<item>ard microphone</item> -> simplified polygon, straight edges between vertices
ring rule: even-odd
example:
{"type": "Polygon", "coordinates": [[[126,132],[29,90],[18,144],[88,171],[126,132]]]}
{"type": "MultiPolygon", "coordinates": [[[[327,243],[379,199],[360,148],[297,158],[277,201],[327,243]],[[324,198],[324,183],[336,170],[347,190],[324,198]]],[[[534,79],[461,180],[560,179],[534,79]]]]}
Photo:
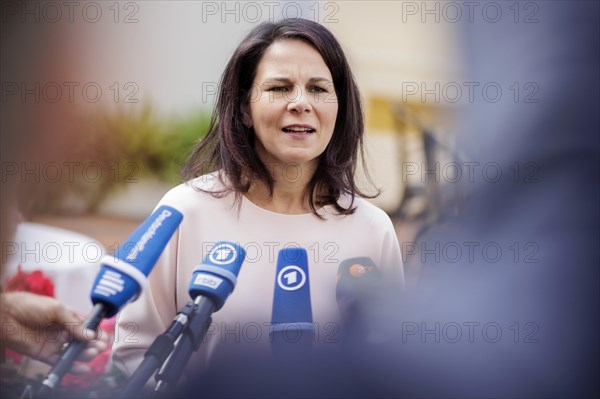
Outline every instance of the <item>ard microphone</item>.
{"type": "Polygon", "coordinates": [[[223,241],[216,243],[206,256],[203,262],[195,267],[188,289],[189,294],[193,300],[201,296],[208,298],[213,302],[215,308],[215,312],[221,309],[224,303],[233,290],[237,282],[237,278],[245,257],[245,250],[238,244],[223,241]]]}
{"type": "Polygon", "coordinates": [[[188,325],[176,341],[174,349],[155,377],[157,382],[156,391],[163,392],[175,386],[182,374],[193,352],[197,350],[202,342],[211,319],[211,315],[222,308],[226,300],[235,287],[240,269],[245,258],[245,250],[238,244],[223,241],[216,243],[202,261],[194,270],[189,286],[188,291],[194,302],[195,307],[193,312],[189,317],[188,325]]]}
{"type": "Polygon", "coordinates": [[[286,248],[279,251],[278,258],[274,292],[271,324],[269,333],[272,350],[274,355],[280,355],[305,352],[311,348],[315,333],[314,329],[310,293],[308,262],[306,250],[301,248],[286,248]]]}
{"type": "MultiPolygon", "coordinates": [[[[161,206],[147,218],[117,250],[112,256],[105,256],[102,260],[102,266],[92,287],[91,297],[94,307],[85,323],[87,328],[96,330],[102,318],[111,317],[129,302],[136,299],[145,286],[147,277],[151,271],[163,250],[183,219],[183,215],[172,207],[166,206],[161,206]]],[[[71,341],[42,384],[37,396],[42,397],[47,396],[56,386],[68,371],[80,352],[85,348],[86,344],[80,341],[71,341]]]]}

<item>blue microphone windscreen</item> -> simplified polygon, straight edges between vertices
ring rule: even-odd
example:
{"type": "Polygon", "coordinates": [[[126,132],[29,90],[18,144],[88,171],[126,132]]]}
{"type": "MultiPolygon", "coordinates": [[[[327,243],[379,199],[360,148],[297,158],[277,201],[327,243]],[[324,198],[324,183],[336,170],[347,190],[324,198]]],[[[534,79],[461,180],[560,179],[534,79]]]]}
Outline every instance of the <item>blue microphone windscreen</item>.
{"type": "Polygon", "coordinates": [[[115,258],[135,266],[139,270],[147,276],[150,272],[173,234],[175,232],[183,218],[182,214],[173,208],[166,206],[161,206],[135,230],[127,240],[116,251],[114,255],[115,258]]]}
{"type": "Polygon", "coordinates": [[[279,251],[275,284],[272,314],[272,324],[299,323],[313,323],[311,304],[309,280],[308,259],[306,250],[299,248],[286,248],[279,251]]]}
{"type": "Polygon", "coordinates": [[[203,295],[212,299],[215,306],[215,311],[219,310],[233,290],[236,284],[239,272],[245,258],[245,251],[240,245],[224,241],[216,243],[206,255],[202,263],[198,264],[194,270],[188,291],[193,300],[199,295],[203,295]]]}
{"type": "Polygon", "coordinates": [[[121,307],[138,296],[145,284],[146,278],[154,266],[165,247],[183,219],[183,215],[172,207],[161,206],[136,229],[131,235],[115,252],[113,256],[106,256],[103,260],[103,264],[92,287],[91,298],[94,304],[101,302],[107,305],[108,317],[118,312],[121,307]]]}

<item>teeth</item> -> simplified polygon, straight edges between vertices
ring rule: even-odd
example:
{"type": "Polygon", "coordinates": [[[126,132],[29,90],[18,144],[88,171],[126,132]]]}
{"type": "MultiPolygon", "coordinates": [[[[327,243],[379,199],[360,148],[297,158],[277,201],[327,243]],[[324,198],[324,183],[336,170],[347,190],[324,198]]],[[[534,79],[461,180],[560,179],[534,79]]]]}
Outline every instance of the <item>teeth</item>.
{"type": "Polygon", "coordinates": [[[283,129],[287,131],[300,132],[309,132],[313,130],[313,129],[301,127],[290,127],[283,129]]]}

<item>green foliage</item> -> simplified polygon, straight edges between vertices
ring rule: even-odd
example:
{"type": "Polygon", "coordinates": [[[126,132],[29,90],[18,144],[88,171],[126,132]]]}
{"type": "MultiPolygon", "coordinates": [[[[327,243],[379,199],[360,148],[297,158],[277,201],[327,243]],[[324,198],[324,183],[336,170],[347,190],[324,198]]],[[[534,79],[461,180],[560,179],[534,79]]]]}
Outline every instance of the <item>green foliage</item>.
{"type": "Polygon", "coordinates": [[[20,206],[25,214],[60,213],[84,213],[93,211],[110,192],[129,183],[135,183],[147,177],[155,177],[174,185],[181,182],[179,171],[197,142],[207,134],[211,115],[202,109],[184,116],[162,116],[149,106],[120,109],[115,112],[102,111],[90,114],[78,112],[70,116],[68,126],[57,136],[49,140],[53,145],[45,149],[43,165],[53,163],[62,167],[61,178],[51,182],[43,179],[35,183],[22,184],[20,206]],[[73,165],[70,172],[66,165],[73,165]]]}
{"type": "Polygon", "coordinates": [[[131,168],[132,163],[138,172],[136,175],[143,176],[153,175],[172,183],[180,183],[179,171],[196,143],[207,134],[210,116],[207,112],[197,112],[187,117],[175,117],[161,118],[157,116],[149,106],[138,113],[134,111],[121,111],[113,115],[107,115],[103,118],[105,131],[102,136],[111,137],[113,142],[109,157],[120,168],[131,168]]]}

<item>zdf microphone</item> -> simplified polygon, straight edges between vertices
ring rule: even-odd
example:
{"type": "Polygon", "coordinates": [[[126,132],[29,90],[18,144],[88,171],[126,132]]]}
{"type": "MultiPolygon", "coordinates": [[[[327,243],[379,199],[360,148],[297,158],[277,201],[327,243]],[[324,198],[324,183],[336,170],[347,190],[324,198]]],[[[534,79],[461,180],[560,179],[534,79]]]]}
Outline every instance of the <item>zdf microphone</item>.
{"type": "Polygon", "coordinates": [[[338,306],[343,322],[345,339],[353,341],[366,339],[368,331],[366,320],[366,308],[373,304],[372,297],[377,291],[381,289],[381,283],[382,279],[381,274],[374,261],[368,257],[356,257],[342,261],[338,269],[336,291],[336,297],[338,306]]]}
{"type": "MultiPolygon", "coordinates": [[[[172,207],[166,206],[161,206],[150,215],[116,251],[113,256],[105,256],[102,260],[102,266],[92,288],[91,299],[95,307],[84,323],[87,329],[96,330],[102,318],[111,317],[130,301],[135,300],[139,295],[146,283],[146,279],[165,247],[183,219],[183,215],[172,207]]],[[[86,345],[83,341],[71,341],[42,384],[37,396],[45,397],[52,391],[69,370],[72,364],[86,345]]]]}

